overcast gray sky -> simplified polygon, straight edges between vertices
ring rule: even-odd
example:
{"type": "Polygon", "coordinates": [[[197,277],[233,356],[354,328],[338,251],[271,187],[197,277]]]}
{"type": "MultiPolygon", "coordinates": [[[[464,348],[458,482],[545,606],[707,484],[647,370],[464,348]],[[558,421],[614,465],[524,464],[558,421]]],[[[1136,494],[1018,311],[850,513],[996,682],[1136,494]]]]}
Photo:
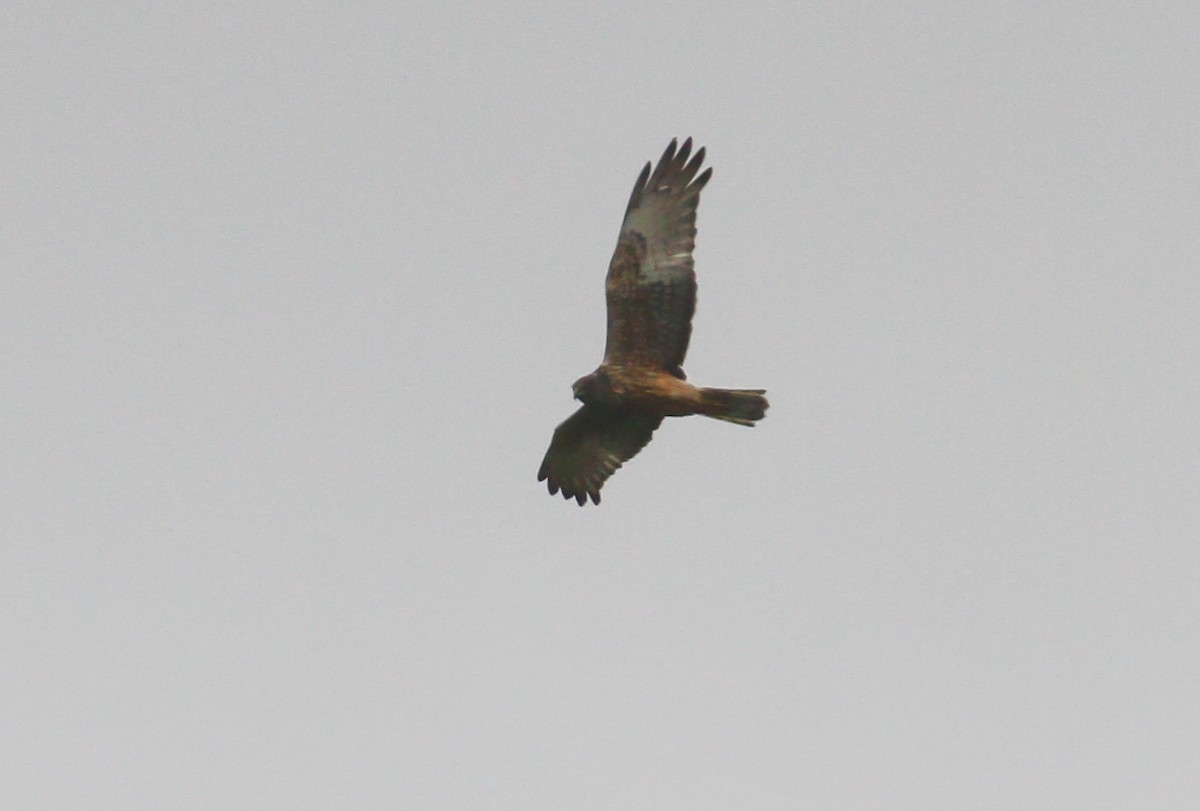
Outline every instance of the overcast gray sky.
{"type": "Polygon", "coordinates": [[[2,219],[0,246],[0,804],[9,809],[404,809],[1183,808],[1200,796],[1200,12],[1193,3],[846,3],[683,6],[639,3],[12,4],[0,11],[2,219]],[[697,418],[669,421],[586,510],[549,495],[534,476],[553,427],[571,412],[570,381],[594,368],[604,347],[603,277],[632,181],[674,136],[705,144],[714,173],[698,212],[699,303],[687,373],[701,384],[767,388],[773,408],[754,430],[697,418]]]}

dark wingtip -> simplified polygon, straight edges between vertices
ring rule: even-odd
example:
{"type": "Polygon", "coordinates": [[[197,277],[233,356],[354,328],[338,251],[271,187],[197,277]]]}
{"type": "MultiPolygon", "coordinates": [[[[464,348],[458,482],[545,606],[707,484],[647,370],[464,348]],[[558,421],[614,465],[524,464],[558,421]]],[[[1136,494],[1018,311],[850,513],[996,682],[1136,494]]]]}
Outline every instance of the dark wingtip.
{"type": "Polygon", "coordinates": [[[600,495],[598,491],[590,490],[585,487],[574,490],[570,490],[564,486],[562,493],[563,498],[569,501],[573,498],[580,507],[586,506],[590,497],[593,504],[600,504],[600,495]]]}
{"type": "Polygon", "coordinates": [[[673,159],[673,163],[679,166],[683,166],[687,161],[692,149],[692,140],[690,137],[685,140],[673,159]]]}
{"type": "Polygon", "coordinates": [[[659,163],[661,165],[668,163],[674,156],[677,149],[677,139],[673,138],[668,145],[661,157],[659,163]]]}
{"type": "MultiPolygon", "coordinates": [[[[585,506],[589,498],[595,504],[600,504],[600,495],[598,491],[590,491],[586,488],[573,489],[567,484],[562,485],[552,480],[547,480],[547,489],[552,496],[561,495],[567,501],[574,499],[580,507],[585,506]]],[[[548,474],[544,469],[539,471],[538,482],[548,479],[548,474]]]]}
{"type": "Polygon", "coordinates": [[[648,161],[644,166],[635,182],[630,202],[631,206],[637,200],[647,184],[653,168],[652,163],[648,161]]]}

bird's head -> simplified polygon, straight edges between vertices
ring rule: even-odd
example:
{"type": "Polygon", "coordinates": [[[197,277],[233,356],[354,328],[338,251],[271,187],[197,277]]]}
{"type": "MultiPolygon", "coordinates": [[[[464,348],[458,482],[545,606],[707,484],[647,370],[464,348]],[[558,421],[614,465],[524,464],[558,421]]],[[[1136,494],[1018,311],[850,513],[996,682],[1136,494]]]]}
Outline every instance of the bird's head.
{"type": "Polygon", "coordinates": [[[582,377],[572,384],[574,398],[586,404],[600,400],[609,390],[607,375],[602,372],[598,371],[582,377]]]}

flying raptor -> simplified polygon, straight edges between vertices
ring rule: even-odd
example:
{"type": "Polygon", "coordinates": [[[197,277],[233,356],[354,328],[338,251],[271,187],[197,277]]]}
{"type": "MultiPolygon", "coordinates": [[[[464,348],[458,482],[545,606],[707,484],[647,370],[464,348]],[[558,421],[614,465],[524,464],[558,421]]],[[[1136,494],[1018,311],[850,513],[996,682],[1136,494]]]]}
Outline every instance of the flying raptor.
{"type": "Polygon", "coordinates": [[[598,369],[573,383],[574,397],[584,405],[557,427],[538,473],[538,481],[546,480],[551,495],[561,492],[566,499],[599,504],[601,487],[608,478],[647,444],[665,417],[699,414],[749,427],[762,418],[768,406],[764,390],[701,388],[687,383],[681,366],[687,349],[695,306],[696,290],[693,256],[699,195],[711,177],[711,167],[700,174],[706,149],[701,148],[692,156],[690,137],[680,147],[673,139],[654,168],[647,162],[635,183],[606,279],[607,333],[605,355],[598,369]]]}

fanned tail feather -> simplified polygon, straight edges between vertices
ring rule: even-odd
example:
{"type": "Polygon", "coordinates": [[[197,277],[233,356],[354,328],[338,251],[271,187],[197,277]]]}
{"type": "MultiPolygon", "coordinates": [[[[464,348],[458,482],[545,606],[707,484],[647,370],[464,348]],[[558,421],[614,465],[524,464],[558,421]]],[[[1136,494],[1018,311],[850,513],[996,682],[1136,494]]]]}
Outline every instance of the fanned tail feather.
{"type": "Polygon", "coordinates": [[[763,418],[769,405],[764,395],[766,390],[701,388],[702,413],[714,418],[750,427],[757,421],[763,418]]]}

